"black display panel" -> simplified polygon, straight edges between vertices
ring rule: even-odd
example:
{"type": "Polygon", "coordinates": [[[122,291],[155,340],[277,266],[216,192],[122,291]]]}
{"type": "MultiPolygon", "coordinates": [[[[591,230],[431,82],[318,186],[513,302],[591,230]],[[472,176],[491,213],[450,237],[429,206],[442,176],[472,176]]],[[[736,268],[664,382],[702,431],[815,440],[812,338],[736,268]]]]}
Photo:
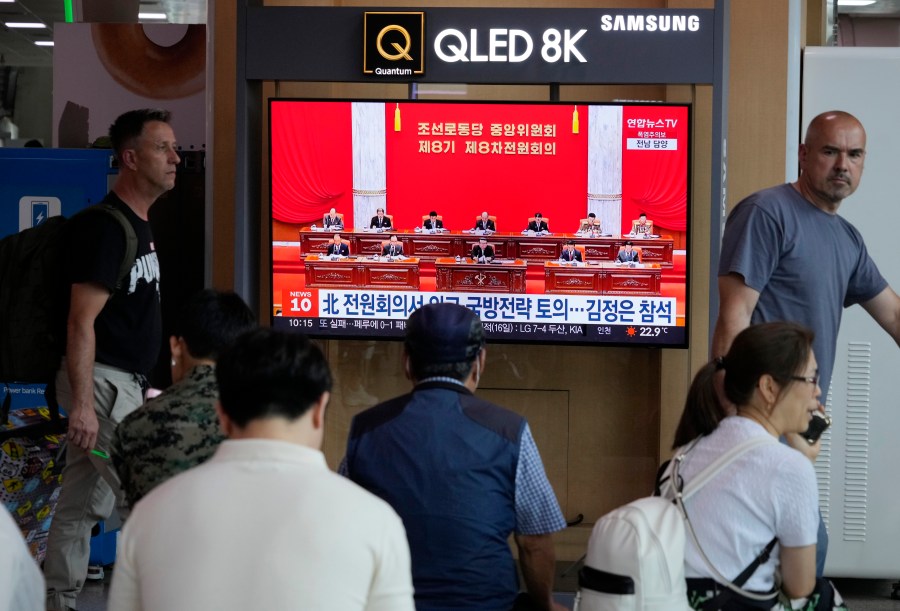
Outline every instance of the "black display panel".
{"type": "Polygon", "coordinates": [[[690,106],[674,104],[606,104],[272,99],[269,106],[272,324],[318,337],[403,337],[407,315],[424,303],[449,300],[471,308],[480,314],[490,341],[687,347],[690,106]],[[482,238],[494,257],[479,257],[482,238]],[[437,212],[442,229],[431,228],[431,211],[437,212]],[[331,209],[342,225],[324,227],[332,220],[331,209]],[[378,208],[392,221],[386,230],[378,208]],[[479,229],[485,212],[489,230],[479,229]]]}

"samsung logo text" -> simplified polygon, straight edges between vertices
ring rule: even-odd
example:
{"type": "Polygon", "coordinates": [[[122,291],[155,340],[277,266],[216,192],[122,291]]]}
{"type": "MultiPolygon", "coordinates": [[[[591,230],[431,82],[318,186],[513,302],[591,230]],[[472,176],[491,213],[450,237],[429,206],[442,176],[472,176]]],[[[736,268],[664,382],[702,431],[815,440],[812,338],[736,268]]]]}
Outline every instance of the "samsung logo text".
{"type": "Polygon", "coordinates": [[[696,15],[610,15],[606,14],[601,16],[600,23],[601,30],[605,32],[614,31],[680,32],[697,32],[700,28],[700,18],[696,15]]]}

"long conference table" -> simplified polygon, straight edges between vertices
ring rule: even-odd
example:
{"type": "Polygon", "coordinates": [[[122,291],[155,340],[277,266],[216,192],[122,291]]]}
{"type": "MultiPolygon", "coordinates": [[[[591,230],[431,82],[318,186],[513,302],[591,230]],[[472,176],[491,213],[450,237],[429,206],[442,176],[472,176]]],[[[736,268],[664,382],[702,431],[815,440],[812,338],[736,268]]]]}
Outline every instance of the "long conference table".
{"type": "Polygon", "coordinates": [[[659,264],[643,264],[632,266],[607,262],[571,264],[549,261],[544,264],[546,293],[584,293],[614,295],[660,296],[661,270],[659,264]]]}
{"type": "Polygon", "coordinates": [[[523,260],[496,260],[491,263],[478,263],[468,258],[463,258],[458,261],[453,257],[438,257],[434,263],[435,267],[436,289],[442,291],[496,292],[505,293],[526,293],[526,281],[527,263],[523,260]]]}
{"type": "Polygon", "coordinates": [[[307,255],[304,260],[306,286],[313,288],[369,288],[403,290],[419,290],[419,259],[414,257],[401,259],[350,257],[337,259],[316,255],[307,255]]]}
{"type": "MultiPolygon", "coordinates": [[[[485,237],[494,248],[496,258],[520,260],[530,263],[541,263],[558,259],[567,241],[572,240],[585,247],[585,256],[588,261],[614,261],[621,247],[629,240],[641,248],[643,263],[657,264],[664,268],[672,268],[674,241],[670,235],[646,239],[617,236],[586,237],[573,234],[525,235],[521,233],[496,232],[485,237]]],[[[439,258],[468,257],[481,236],[476,233],[447,231],[435,233],[406,230],[383,232],[357,230],[337,232],[350,244],[351,255],[371,256],[382,253],[382,243],[395,234],[403,245],[404,253],[409,256],[432,262],[439,258]]],[[[314,231],[304,227],[299,232],[301,255],[324,254],[335,232],[314,231]]]]}

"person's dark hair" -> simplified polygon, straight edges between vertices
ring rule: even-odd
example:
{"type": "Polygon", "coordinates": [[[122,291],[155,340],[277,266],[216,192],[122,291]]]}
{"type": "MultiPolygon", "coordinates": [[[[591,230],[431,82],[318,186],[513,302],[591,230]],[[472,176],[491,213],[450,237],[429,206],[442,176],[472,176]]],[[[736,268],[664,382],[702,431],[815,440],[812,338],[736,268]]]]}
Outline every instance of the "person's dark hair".
{"type": "Polygon", "coordinates": [[[437,212],[435,211],[431,211],[429,214],[429,216],[435,217],[437,216],[437,212]]]}
{"type": "Polygon", "coordinates": [[[574,240],[567,240],[566,243],[566,245],[573,245],[575,244],[574,240]]]}
{"type": "Polygon", "coordinates": [[[746,405],[750,400],[761,376],[768,374],[780,385],[783,393],[794,382],[793,377],[805,366],[812,348],[814,333],[809,329],[799,324],[786,322],[772,322],[753,325],[740,332],[734,340],[726,356],[717,358],[704,365],[696,375],[689,389],[683,412],[675,434],[674,448],[681,447],[699,436],[710,434],[727,414],[720,402],[714,387],[714,376],[719,369],[724,369],[724,392],[728,400],[738,406],[746,405]]]}
{"type": "Polygon", "coordinates": [[[242,335],[229,347],[224,350],[217,361],[216,376],[219,389],[219,400],[226,415],[239,427],[244,427],[251,421],[273,417],[280,417],[295,420],[303,416],[323,393],[332,389],[332,377],[328,364],[319,348],[304,335],[259,327],[242,335]]]}
{"type": "Polygon", "coordinates": [[[417,381],[436,376],[445,376],[462,381],[466,379],[471,371],[475,361],[485,344],[484,329],[479,317],[471,310],[455,303],[427,304],[413,312],[408,321],[405,346],[409,359],[411,376],[417,381]]]}
{"type": "Polygon", "coordinates": [[[169,123],[172,115],[168,110],[156,109],[139,109],[126,112],[119,116],[109,128],[109,134],[111,146],[115,153],[117,158],[132,140],[140,136],[146,123],[156,121],[169,123]]]}
{"type": "Polygon", "coordinates": [[[592,212],[588,214],[588,218],[596,218],[596,214],[592,212]]]}
{"type": "Polygon", "coordinates": [[[625,245],[629,245],[633,246],[633,242],[631,241],[627,241],[626,240],[625,245]]]}
{"type": "Polygon", "coordinates": [[[217,359],[222,350],[233,342],[239,335],[256,327],[255,316],[240,296],[232,292],[222,292],[211,289],[205,289],[193,295],[183,306],[178,315],[174,330],[175,335],[184,339],[190,354],[196,358],[217,359]]]}
{"type": "Polygon", "coordinates": [[[639,217],[646,217],[647,215],[647,213],[642,211],[642,212],[639,213],[639,217]]]}
{"type": "Polygon", "coordinates": [[[536,217],[534,218],[542,218],[542,214],[540,212],[536,212],[534,216],[536,217]]]}

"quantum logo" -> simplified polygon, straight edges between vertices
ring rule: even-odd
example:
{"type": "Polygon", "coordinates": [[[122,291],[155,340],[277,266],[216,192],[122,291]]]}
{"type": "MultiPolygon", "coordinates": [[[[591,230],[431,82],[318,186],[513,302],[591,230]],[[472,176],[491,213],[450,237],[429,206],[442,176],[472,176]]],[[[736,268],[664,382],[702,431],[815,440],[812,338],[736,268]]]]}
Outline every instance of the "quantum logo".
{"type": "Polygon", "coordinates": [[[408,76],[424,74],[424,33],[425,17],[424,12],[364,12],[363,73],[379,76],[408,76]]]}

